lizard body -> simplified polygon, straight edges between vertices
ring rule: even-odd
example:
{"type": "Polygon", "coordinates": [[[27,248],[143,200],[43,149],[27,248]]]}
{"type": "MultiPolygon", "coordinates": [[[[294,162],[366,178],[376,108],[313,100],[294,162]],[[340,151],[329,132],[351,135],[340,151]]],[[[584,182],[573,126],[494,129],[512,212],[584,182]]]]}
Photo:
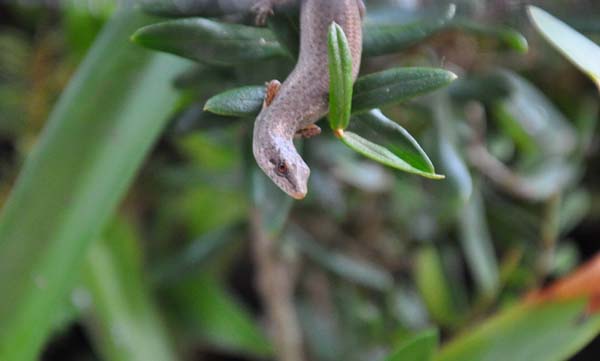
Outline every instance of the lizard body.
{"type": "MultiPolygon", "coordinates": [[[[293,138],[299,132],[303,134],[314,134],[314,131],[302,132],[311,127],[318,128],[312,125],[328,113],[329,76],[328,59],[328,30],[331,23],[335,22],[342,27],[347,37],[353,63],[353,80],[358,75],[362,50],[362,17],[364,13],[364,5],[361,0],[299,0],[301,8],[300,15],[300,52],[298,61],[293,71],[265,105],[255,121],[253,139],[253,153],[260,168],[285,192],[296,199],[305,198],[310,170],[293,145],[293,138]]],[[[290,0],[258,0],[255,6],[256,11],[263,14],[272,12],[272,5],[288,2],[290,0]]]]}

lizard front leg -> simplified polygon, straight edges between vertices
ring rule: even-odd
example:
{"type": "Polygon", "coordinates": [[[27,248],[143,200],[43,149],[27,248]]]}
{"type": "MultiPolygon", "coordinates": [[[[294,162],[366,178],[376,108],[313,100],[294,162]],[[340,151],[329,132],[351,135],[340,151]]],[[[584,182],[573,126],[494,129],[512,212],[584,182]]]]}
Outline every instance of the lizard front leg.
{"type": "Polygon", "coordinates": [[[255,21],[256,25],[262,26],[266,24],[267,19],[274,14],[274,8],[277,6],[291,4],[296,3],[300,0],[256,0],[255,4],[252,6],[251,10],[255,15],[255,21]]]}
{"type": "MultiPolygon", "coordinates": [[[[277,80],[272,80],[266,83],[266,89],[265,96],[263,102],[262,108],[264,109],[270,106],[274,100],[278,93],[281,87],[281,83],[277,80]]],[[[295,138],[310,138],[321,134],[321,128],[315,124],[311,124],[306,127],[301,129],[298,129],[295,134],[295,138]]]]}
{"type": "Polygon", "coordinates": [[[272,81],[266,83],[266,90],[265,97],[263,101],[263,104],[262,109],[266,108],[271,105],[271,104],[275,98],[281,86],[281,82],[277,80],[270,80],[272,81]]]}
{"type": "Polygon", "coordinates": [[[297,130],[295,134],[295,138],[311,138],[317,136],[321,134],[321,128],[315,124],[312,124],[302,129],[297,130]]]}

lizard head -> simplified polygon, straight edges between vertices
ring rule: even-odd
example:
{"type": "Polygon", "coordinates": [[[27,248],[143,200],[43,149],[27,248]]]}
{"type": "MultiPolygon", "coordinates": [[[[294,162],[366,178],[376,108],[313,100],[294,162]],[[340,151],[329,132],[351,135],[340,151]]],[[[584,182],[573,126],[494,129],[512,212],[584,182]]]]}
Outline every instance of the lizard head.
{"type": "Polygon", "coordinates": [[[259,166],[268,177],[282,190],[295,199],[303,199],[307,193],[307,185],[310,174],[310,170],[295,148],[292,141],[281,137],[274,137],[260,138],[265,141],[259,141],[256,136],[253,143],[253,150],[254,156],[259,166]]]}

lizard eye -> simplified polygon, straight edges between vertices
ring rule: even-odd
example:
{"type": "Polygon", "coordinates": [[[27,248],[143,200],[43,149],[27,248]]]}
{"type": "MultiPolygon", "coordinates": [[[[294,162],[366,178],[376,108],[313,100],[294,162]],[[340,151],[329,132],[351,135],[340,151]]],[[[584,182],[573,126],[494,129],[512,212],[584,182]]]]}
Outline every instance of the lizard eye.
{"type": "Polygon", "coordinates": [[[278,175],[281,176],[286,176],[288,172],[288,168],[285,162],[280,162],[277,166],[275,170],[278,175]]]}

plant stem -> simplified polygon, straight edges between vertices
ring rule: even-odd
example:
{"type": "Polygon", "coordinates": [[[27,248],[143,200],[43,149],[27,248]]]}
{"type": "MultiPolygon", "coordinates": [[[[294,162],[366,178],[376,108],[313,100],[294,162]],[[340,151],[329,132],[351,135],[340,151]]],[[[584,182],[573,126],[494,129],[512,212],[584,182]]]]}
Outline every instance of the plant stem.
{"type": "Polygon", "coordinates": [[[284,258],[279,252],[275,237],[270,235],[263,229],[260,212],[254,209],[250,215],[253,255],[256,268],[256,283],[267,313],[278,361],[303,361],[302,336],[293,302],[293,296],[296,277],[296,267],[293,261],[284,258]]]}

